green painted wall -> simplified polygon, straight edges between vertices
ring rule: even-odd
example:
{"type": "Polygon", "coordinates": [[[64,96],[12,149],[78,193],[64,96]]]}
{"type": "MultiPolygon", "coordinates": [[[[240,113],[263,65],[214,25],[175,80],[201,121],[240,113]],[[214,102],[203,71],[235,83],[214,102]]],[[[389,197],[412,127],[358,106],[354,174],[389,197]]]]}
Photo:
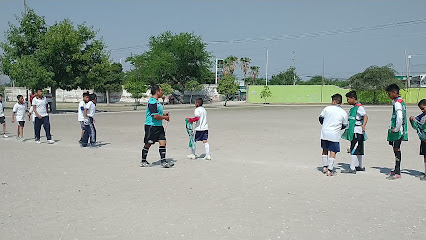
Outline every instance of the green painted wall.
{"type": "MultiPolygon", "coordinates": [[[[269,103],[327,103],[331,102],[331,96],[336,93],[340,93],[343,97],[345,103],[346,98],[344,96],[349,90],[330,85],[323,86],[323,96],[321,100],[321,86],[317,85],[273,85],[269,87],[272,93],[272,97],[267,99],[269,103]]],[[[401,95],[406,103],[417,104],[419,100],[426,98],[426,88],[421,88],[420,90],[417,88],[413,88],[408,91],[404,90],[401,90],[401,95]]],[[[264,99],[260,98],[260,94],[264,86],[258,85],[253,86],[249,86],[248,93],[248,103],[264,103],[264,99]]]]}

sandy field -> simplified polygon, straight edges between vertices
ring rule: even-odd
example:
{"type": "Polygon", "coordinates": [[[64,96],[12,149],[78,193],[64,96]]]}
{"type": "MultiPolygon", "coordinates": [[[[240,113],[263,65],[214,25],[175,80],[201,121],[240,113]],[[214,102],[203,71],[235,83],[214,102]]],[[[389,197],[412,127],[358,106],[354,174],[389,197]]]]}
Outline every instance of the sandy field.
{"type": "MultiPolygon", "coordinates": [[[[394,166],[393,151],[385,140],[392,106],[366,106],[370,121],[367,128],[369,139],[366,143],[365,172],[359,172],[355,175],[339,174],[334,177],[326,177],[318,169],[322,164],[321,159],[319,114],[324,106],[255,106],[235,105],[227,108],[219,107],[207,108],[212,161],[185,159],[189,152],[184,119],[193,114],[193,108],[171,109],[171,121],[167,126],[167,157],[176,161],[172,169],[164,169],[158,165],[148,168],[139,168],[145,111],[100,113],[95,116],[100,147],[96,149],[82,148],[77,143],[80,133],[76,113],[51,115],[52,136],[56,143],[49,146],[43,136],[41,145],[34,144],[32,122],[26,122],[25,142],[19,142],[14,138],[16,126],[10,122],[11,110],[6,111],[8,130],[12,136],[8,139],[0,139],[0,239],[426,239],[426,182],[419,181],[418,177],[424,170],[423,160],[419,153],[419,141],[413,129],[409,130],[409,141],[402,144],[402,178],[395,181],[385,180],[386,175],[394,166]]],[[[342,140],[342,153],[338,154],[337,161],[341,168],[348,168],[349,156],[345,151],[349,143],[342,140]]],[[[158,145],[154,145],[149,152],[148,161],[155,162],[159,160],[158,145]]],[[[408,116],[421,113],[416,106],[409,106],[408,116]]],[[[204,147],[199,142],[196,154],[204,154],[204,147]]]]}

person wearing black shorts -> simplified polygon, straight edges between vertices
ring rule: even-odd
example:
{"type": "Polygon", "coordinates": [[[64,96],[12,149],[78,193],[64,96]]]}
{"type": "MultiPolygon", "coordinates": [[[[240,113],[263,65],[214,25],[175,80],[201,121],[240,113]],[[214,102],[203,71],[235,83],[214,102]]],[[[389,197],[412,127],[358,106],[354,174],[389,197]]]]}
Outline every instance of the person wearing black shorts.
{"type": "Polygon", "coordinates": [[[161,160],[161,164],[164,168],[168,168],[172,167],[175,163],[167,161],[166,156],[166,138],[164,129],[162,125],[162,120],[169,121],[169,113],[163,114],[163,108],[162,104],[157,100],[163,96],[161,87],[157,86],[153,86],[151,89],[152,96],[149,100],[147,105],[145,127],[144,146],[142,150],[142,158],[140,166],[143,167],[149,167],[150,163],[146,160],[148,153],[150,147],[157,142],[159,143],[159,152],[161,160]]]}

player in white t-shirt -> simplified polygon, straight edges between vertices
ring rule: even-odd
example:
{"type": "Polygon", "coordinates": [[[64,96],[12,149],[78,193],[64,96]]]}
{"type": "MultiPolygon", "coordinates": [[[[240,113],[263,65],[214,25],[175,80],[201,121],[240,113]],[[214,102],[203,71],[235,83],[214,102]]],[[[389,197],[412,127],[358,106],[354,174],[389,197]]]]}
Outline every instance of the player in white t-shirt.
{"type": "Polygon", "coordinates": [[[89,139],[90,141],[90,147],[96,147],[96,129],[94,123],[95,123],[94,116],[96,112],[96,107],[97,97],[95,93],[91,94],[90,95],[90,101],[88,101],[85,105],[85,109],[84,114],[85,118],[84,123],[85,121],[85,130],[82,141],[81,146],[85,148],[88,144],[89,139]]]}
{"type": "Polygon", "coordinates": [[[331,97],[332,99],[332,105],[324,108],[319,117],[319,120],[322,126],[321,133],[321,146],[323,150],[322,152],[323,172],[325,174],[328,176],[333,176],[335,172],[334,171],[334,164],[337,151],[340,152],[340,143],[341,130],[346,128],[348,125],[348,117],[346,111],[343,110],[341,106],[342,100],[342,96],[339,94],[335,94],[331,97]]]}
{"type": "Polygon", "coordinates": [[[2,125],[3,129],[3,134],[4,138],[8,138],[8,136],[6,134],[6,123],[4,113],[4,103],[1,101],[3,100],[2,97],[3,97],[1,93],[0,96],[0,124],[2,125]]]}
{"type": "Polygon", "coordinates": [[[47,142],[50,144],[54,143],[54,140],[51,139],[50,128],[50,121],[48,111],[48,107],[46,98],[43,95],[42,89],[38,89],[36,94],[37,94],[35,98],[33,98],[32,103],[33,111],[35,115],[34,119],[35,119],[34,125],[35,129],[35,142],[37,143],[41,143],[40,138],[40,134],[42,124],[46,134],[47,142]]]}
{"type": "Polygon", "coordinates": [[[80,101],[78,108],[78,122],[80,123],[81,131],[81,137],[79,141],[80,145],[82,142],[85,130],[85,105],[89,102],[90,98],[90,95],[88,91],[83,93],[83,99],[84,100],[80,101]]]}
{"type": "Polygon", "coordinates": [[[26,105],[24,101],[24,99],[22,95],[19,95],[17,96],[18,102],[14,105],[13,110],[12,119],[12,123],[14,123],[16,118],[18,125],[17,139],[23,141],[24,139],[24,134],[23,130],[24,128],[26,115],[28,115],[28,110],[26,105]]]}
{"type": "MultiPolygon", "coordinates": [[[[196,108],[194,111],[195,118],[188,118],[189,122],[195,122],[195,142],[200,141],[204,143],[206,154],[204,158],[206,160],[211,160],[211,157],[209,149],[208,136],[208,130],[207,113],[205,109],[202,105],[203,105],[203,101],[202,98],[197,98],[195,104],[196,108]]],[[[191,154],[187,156],[190,159],[195,159],[196,157],[196,150],[195,146],[191,150],[191,154]]]]}

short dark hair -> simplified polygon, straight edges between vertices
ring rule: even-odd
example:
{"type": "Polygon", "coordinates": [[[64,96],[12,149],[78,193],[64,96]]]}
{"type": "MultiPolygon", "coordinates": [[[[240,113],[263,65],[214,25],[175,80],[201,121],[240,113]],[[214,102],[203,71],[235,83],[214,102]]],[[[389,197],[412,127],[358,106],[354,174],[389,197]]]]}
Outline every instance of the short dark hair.
{"type": "Polygon", "coordinates": [[[345,96],[348,98],[353,98],[357,100],[357,95],[356,91],[352,90],[348,92],[348,94],[347,92],[345,96]]]}
{"type": "Polygon", "coordinates": [[[201,106],[203,105],[203,99],[201,98],[197,98],[196,101],[200,107],[201,106]]]}
{"type": "Polygon", "coordinates": [[[24,96],[20,95],[17,95],[17,100],[18,100],[22,97],[24,96]]]}
{"type": "Polygon", "coordinates": [[[342,95],[341,95],[337,93],[337,94],[332,95],[332,100],[336,101],[337,104],[341,104],[342,102],[342,95]]]}
{"type": "Polygon", "coordinates": [[[37,87],[36,92],[40,91],[44,91],[40,88],[38,88],[37,87]]]}
{"type": "Polygon", "coordinates": [[[395,92],[399,93],[400,88],[399,87],[397,84],[392,84],[388,86],[387,86],[385,90],[387,91],[385,92],[395,92]]]}
{"type": "Polygon", "coordinates": [[[93,101],[91,100],[97,99],[97,95],[95,93],[91,93],[93,94],[90,94],[90,101],[93,101]]]}
{"type": "Polygon", "coordinates": [[[426,106],[426,99],[423,99],[419,101],[418,105],[419,107],[422,106],[426,106]]]}
{"type": "Polygon", "coordinates": [[[90,98],[90,94],[89,91],[87,91],[83,93],[83,97],[89,96],[90,98]]]}
{"type": "Polygon", "coordinates": [[[0,92],[0,96],[2,97],[3,96],[0,92]]]}
{"type": "Polygon", "coordinates": [[[157,94],[156,93],[158,90],[159,92],[160,86],[159,85],[153,85],[151,88],[151,95],[157,94]]]}

